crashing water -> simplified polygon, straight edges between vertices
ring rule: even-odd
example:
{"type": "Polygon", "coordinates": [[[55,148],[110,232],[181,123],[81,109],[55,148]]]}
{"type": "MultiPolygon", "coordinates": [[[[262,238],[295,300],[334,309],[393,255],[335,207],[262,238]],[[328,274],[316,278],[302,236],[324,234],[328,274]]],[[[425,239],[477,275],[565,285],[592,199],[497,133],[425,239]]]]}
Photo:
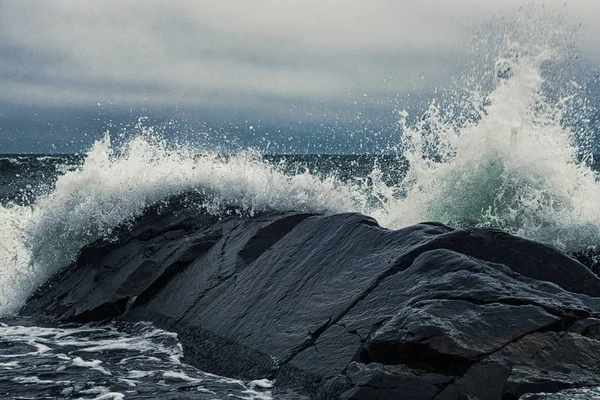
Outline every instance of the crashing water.
{"type": "Polygon", "coordinates": [[[485,98],[485,104],[479,111],[478,117],[459,128],[454,121],[445,120],[436,106],[432,105],[425,119],[415,126],[406,126],[404,130],[406,139],[405,154],[411,166],[401,187],[405,195],[399,198],[387,196],[385,213],[375,212],[384,225],[396,228],[424,220],[440,221],[452,225],[471,225],[499,228],[523,237],[550,244],[567,251],[579,251],[597,244],[600,237],[600,186],[595,172],[579,160],[579,148],[575,145],[571,129],[563,124],[565,103],[570,98],[560,98],[555,105],[545,96],[542,89],[544,82],[541,72],[543,65],[555,57],[550,49],[538,49],[533,53],[508,40],[505,53],[496,60],[497,87],[485,98]]]}
{"type": "Polygon", "coordinates": [[[340,212],[355,209],[363,197],[355,188],[345,186],[332,177],[321,179],[306,172],[291,176],[282,173],[274,166],[263,161],[257,153],[249,152],[223,157],[213,153],[204,153],[185,148],[168,149],[164,143],[143,137],[137,137],[118,149],[113,148],[108,133],[103,140],[97,142],[89,152],[80,168],[59,176],[51,193],[41,197],[32,205],[0,207],[0,219],[5,225],[0,238],[0,264],[5,266],[0,281],[0,313],[14,311],[22,304],[30,293],[58,269],[67,265],[84,245],[104,236],[110,236],[115,227],[138,216],[150,205],[166,199],[175,194],[193,191],[206,193],[207,203],[199,205],[211,213],[220,214],[224,208],[237,207],[240,213],[250,213],[266,209],[320,212],[340,212]]]}

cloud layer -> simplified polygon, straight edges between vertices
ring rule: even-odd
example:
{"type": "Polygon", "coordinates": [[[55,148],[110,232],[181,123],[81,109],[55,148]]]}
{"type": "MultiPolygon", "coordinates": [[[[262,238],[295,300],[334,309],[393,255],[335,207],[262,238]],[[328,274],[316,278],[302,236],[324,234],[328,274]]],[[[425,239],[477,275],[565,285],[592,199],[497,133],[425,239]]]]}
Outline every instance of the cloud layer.
{"type": "MultiPolygon", "coordinates": [[[[0,0],[0,107],[30,107],[48,110],[107,106],[120,109],[154,107],[192,107],[223,111],[269,108],[268,112],[276,116],[309,105],[317,116],[327,109],[347,108],[367,97],[385,99],[431,92],[434,88],[447,86],[453,76],[459,75],[471,48],[467,37],[496,14],[519,11],[520,0],[491,1],[473,0],[427,0],[419,2],[390,0],[285,0],[228,0],[184,0],[74,1],[70,0],[24,1],[0,0]]],[[[580,43],[588,49],[592,60],[598,60],[600,3],[594,0],[552,1],[538,2],[566,17],[567,22],[574,25],[581,23],[580,43]]]]}
{"type": "MultiPolygon", "coordinates": [[[[312,0],[208,1],[112,1],[76,2],[69,0],[39,1],[0,1],[1,52],[0,77],[6,101],[28,104],[74,105],[112,101],[125,105],[150,104],[218,104],[235,107],[237,99],[244,101],[268,97],[330,101],[355,93],[405,93],[425,85],[417,79],[426,76],[428,85],[438,85],[455,72],[457,55],[469,50],[462,46],[465,27],[489,17],[498,7],[496,2],[458,0],[450,1],[426,1],[417,6],[413,2],[344,0],[316,1],[312,0]]],[[[571,9],[584,16],[595,10],[600,17],[600,8],[595,1],[581,1],[571,9]]],[[[501,8],[515,7],[505,1],[501,8]]]]}

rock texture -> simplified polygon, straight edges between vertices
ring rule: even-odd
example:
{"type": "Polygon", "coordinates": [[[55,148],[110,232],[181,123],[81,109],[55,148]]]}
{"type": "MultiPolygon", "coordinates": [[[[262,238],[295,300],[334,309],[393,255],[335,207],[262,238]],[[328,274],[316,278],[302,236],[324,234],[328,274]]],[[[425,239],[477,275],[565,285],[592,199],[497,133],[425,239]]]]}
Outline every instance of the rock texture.
{"type": "Polygon", "coordinates": [[[490,229],[453,229],[437,223],[424,223],[396,231],[384,230],[372,219],[359,214],[315,215],[300,213],[265,213],[251,218],[237,216],[220,219],[206,215],[177,201],[161,213],[154,208],[112,242],[99,241],[83,249],[77,261],[53,277],[27,302],[22,314],[51,316],[61,320],[87,321],[116,318],[153,321],[156,325],[178,333],[188,361],[206,371],[249,379],[274,378],[279,388],[293,388],[316,399],[516,399],[527,393],[553,393],[572,388],[600,386],[600,280],[582,264],[550,247],[490,229]]]}

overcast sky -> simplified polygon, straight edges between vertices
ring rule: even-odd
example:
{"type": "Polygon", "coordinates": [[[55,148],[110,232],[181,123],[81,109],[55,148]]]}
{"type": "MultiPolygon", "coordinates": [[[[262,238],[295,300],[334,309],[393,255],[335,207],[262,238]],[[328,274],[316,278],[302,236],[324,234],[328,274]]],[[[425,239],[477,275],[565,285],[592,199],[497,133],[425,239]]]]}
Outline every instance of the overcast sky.
{"type": "MultiPolygon", "coordinates": [[[[395,108],[416,107],[436,89],[450,87],[452,77],[459,76],[470,54],[469,34],[480,31],[493,16],[518,13],[519,0],[431,0],[411,1],[389,0],[169,0],[85,1],[63,0],[0,0],[0,152],[25,151],[79,151],[111,125],[113,130],[143,115],[153,121],[175,120],[180,128],[192,132],[239,130],[234,134],[258,136],[284,129],[299,135],[325,124],[320,136],[334,134],[343,139],[344,131],[361,126],[371,130],[391,128],[395,108]]],[[[564,16],[568,24],[581,25],[577,40],[587,64],[600,64],[600,0],[531,1],[564,16]]]]}

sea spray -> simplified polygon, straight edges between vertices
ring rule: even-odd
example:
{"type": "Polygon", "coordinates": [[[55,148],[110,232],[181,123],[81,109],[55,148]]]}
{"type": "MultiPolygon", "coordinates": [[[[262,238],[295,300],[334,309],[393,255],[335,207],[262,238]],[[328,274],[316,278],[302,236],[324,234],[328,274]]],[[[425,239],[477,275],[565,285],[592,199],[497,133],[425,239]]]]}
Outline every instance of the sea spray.
{"type": "Polygon", "coordinates": [[[582,115],[572,112],[579,99],[572,93],[548,94],[545,74],[565,48],[546,41],[521,41],[504,33],[498,54],[482,73],[482,83],[465,89],[469,96],[456,96],[456,104],[436,99],[418,122],[409,125],[406,114],[401,114],[399,123],[403,136],[398,146],[398,165],[409,164],[404,177],[392,182],[383,179],[385,165],[376,162],[368,179],[340,180],[336,171],[316,174],[308,170],[286,173],[253,151],[224,155],[183,145],[171,146],[151,133],[152,127],[116,146],[108,134],[91,148],[79,168],[63,170],[56,183],[30,205],[0,205],[0,315],[16,311],[31,293],[52,274],[72,261],[83,246],[101,237],[110,238],[116,226],[133,221],[150,205],[181,193],[193,191],[206,194],[204,202],[196,205],[201,211],[219,215],[229,209],[248,215],[265,210],[298,210],[318,213],[361,212],[375,217],[383,227],[395,229],[427,220],[434,220],[456,226],[486,226],[500,228],[521,236],[551,244],[567,251],[580,251],[597,244],[600,238],[600,186],[595,173],[579,160],[581,155],[569,122],[582,115]]]}
{"type": "Polygon", "coordinates": [[[600,189],[596,173],[580,161],[581,150],[575,143],[575,135],[566,122],[565,112],[572,110],[568,105],[577,101],[575,95],[559,92],[555,100],[546,92],[543,72],[551,67],[553,62],[561,62],[559,48],[538,42],[521,44],[505,34],[504,44],[493,64],[495,83],[488,95],[474,90],[470,118],[459,118],[450,110],[442,110],[434,102],[422,120],[412,126],[407,126],[403,118],[404,136],[403,154],[411,166],[399,186],[402,196],[387,197],[385,209],[371,211],[384,226],[398,228],[425,220],[433,220],[456,226],[484,226],[502,229],[523,237],[551,244],[567,251],[579,251],[598,244],[600,237],[600,189]]]}
{"type": "Polygon", "coordinates": [[[0,260],[4,268],[0,280],[0,312],[4,313],[16,310],[31,292],[56,271],[71,262],[82,247],[102,237],[110,238],[115,227],[133,220],[149,206],[177,194],[194,191],[205,194],[205,202],[196,205],[200,211],[220,215],[226,210],[249,215],[265,210],[295,210],[323,213],[343,212],[349,210],[366,211],[367,201],[356,187],[345,186],[333,177],[316,178],[307,171],[293,175],[287,175],[252,151],[226,156],[211,152],[197,151],[186,147],[168,148],[164,142],[144,135],[136,137],[115,148],[107,134],[103,139],[95,143],[80,168],[65,173],[58,178],[53,191],[29,206],[0,206],[0,217],[8,229],[4,229],[0,251],[0,260]]]}

